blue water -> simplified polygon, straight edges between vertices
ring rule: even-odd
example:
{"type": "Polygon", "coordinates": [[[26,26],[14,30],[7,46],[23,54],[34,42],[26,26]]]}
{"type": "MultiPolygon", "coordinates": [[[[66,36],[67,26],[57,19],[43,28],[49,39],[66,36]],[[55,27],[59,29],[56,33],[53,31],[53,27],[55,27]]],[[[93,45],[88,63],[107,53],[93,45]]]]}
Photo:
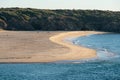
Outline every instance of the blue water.
{"type": "Polygon", "coordinates": [[[120,34],[104,34],[100,35],[102,34],[98,34],[96,35],[89,35],[86,37],[87,36],[83,37],[79,37],[75,39],[74,40],[73,42],[75,43],[73,44],[80,45],[90,48],[95,49],[97,52],[98,58],[96,59],[99,59],[102,60],[100,59],[107,60],[105,59],[109,60],[107,59],[111,60],[111,58],[113,58],[112,61],[114,58],[116,62],[116,58],[119,59],[120,57],[120,34]]]}
{"type": "Polygon", "coordinates": [[[85,60],[68,61],[64,61],[67,62],[69,63],[60,62],[62,63],[57,62],[49,63],[40,63],[22,64],[0,64],[0,80],[120,80],[120,43],[119,45],[120,39],[120,34],[104,34],[102,35],[92,35],[84,37],[77,38],[73,40],[73,43],[77,45],[80,45],[95,49],[97,52],[98,57],[93,59],[85,60]]]}

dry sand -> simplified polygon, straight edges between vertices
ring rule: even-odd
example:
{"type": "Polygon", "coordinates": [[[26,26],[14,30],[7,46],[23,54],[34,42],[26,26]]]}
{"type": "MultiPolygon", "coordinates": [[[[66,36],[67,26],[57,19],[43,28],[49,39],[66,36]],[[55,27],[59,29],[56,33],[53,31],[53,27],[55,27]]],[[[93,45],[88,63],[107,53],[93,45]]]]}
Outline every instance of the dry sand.
{"type": "Polygon", "coordinates": [[[34,62],[50,62],[64,60],[75,60],[87,58],[91,58],[96,57],[96,51],[92,49],[89,49],[87,48],[74,45],[70,42],[65,41],[64,39],[67,38],[82,36],[84,36],[92,34],[100,34],[104,32],[86,31],[76,31],[68,32],[50,31],[16,31],[1,31],[0,34],[0,43],[1,41],[0,48],[0,62],[34,62]]]}

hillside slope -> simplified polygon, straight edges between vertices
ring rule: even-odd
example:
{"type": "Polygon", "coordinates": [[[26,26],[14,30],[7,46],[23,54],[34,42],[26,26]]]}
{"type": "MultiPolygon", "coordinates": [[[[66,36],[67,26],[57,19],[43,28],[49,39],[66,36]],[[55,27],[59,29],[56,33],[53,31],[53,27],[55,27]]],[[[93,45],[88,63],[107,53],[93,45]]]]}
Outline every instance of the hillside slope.
{"type": "Polygon", "coordinates": [[[44,30],[49,31],[54,30],[52,31],[63,30],[67,31],[74,30],[90,30],[105,31],[120,32],[120,12],[107,11],[93,10],[44,10],[40,9],[22,8],[0,8],[0,27],[1,29],[10,30],[44,30]]]}

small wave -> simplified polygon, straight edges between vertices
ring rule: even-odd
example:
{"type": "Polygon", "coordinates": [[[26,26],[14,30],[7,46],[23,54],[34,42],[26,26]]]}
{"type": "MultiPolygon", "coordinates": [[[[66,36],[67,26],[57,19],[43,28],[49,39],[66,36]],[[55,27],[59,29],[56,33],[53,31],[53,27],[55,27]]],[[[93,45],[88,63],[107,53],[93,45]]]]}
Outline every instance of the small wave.
{"type": "Polygon", "coordinates": [[[89,37],[96,34],[88,34],[90,35],[86,35],[86,37],[89,37]]]}
{"type": "Polygon", "coordinates": [[[100,50],[101,49],[97,50],[97,55],[99,59],[108,59],[116,57],[116,54],[111,52],[106,49],[102,49],[100,50]]]}
{"type": "Polygon", "coordinates": [[[68,63],[69,64],[70,63],[75,64],[79,64],[89,62],[95,62],[100,60],[97,58],[87,58],[89,59],[85,59],[75,60],[68,60],[56,61],[52,63],[68,63]]]}
{"type": "Polygon", "coordinates": [[[91,47],[93,45],[89,45],[88,43],[87,47],[91,47]]]}

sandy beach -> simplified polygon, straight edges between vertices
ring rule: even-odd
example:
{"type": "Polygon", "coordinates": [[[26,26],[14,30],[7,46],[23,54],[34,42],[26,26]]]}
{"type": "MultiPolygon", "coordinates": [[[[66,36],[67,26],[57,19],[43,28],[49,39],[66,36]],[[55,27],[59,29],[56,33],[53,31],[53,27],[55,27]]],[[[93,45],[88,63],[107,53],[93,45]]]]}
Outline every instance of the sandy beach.
{"type": "Polygon", "coordinates": [[[0,34],[0,43],[1,41],[0,50],[0,62],[4,63],[7,62],[14,62],[12,63],[19,62],[49,62],[65,60],[77,60],[81,59],[90,58],[96,57],[96,52],[95,50],[83,47],[74,45],[70,42],[65,41],[66,38],[70,38],[74,37],[85,36],[92,34],[101,34],[105,32],[86,31],[71,31],[67,32],[57,31],[1,31],[0,34]]]}

